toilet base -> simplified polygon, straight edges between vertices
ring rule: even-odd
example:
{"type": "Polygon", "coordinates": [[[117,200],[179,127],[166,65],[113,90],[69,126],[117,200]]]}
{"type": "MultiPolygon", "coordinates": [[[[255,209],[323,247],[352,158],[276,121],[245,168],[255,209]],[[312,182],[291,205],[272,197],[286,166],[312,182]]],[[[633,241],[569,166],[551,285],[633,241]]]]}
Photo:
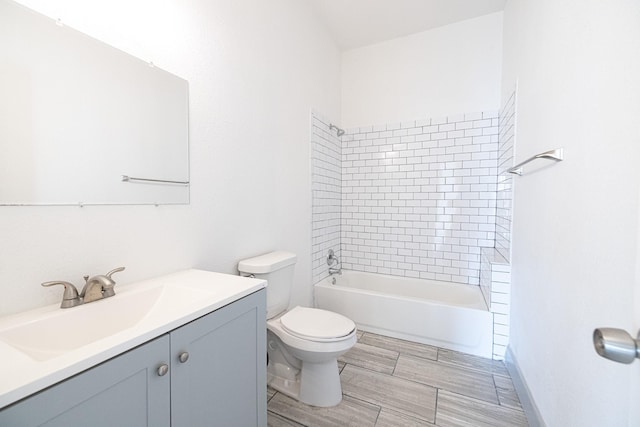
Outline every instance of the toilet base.
{"type": "Polygon", "coordinates": [[[327,407],[338,405],[342,399],[342,392],[337,361],[338,360],[334,359],[323,363],[317,363],[303,362],[303,367],[300,374],[300,401],[314,406],[327,407]]]}
{"type": "Polygon", "coordinates": [[[273,363],[268,366],[267,377],[267,384],[272,388],[284,394],[297,400],[299,400],[300,381],[299,380],[299,370],[292,369],[286,365],[273,363]]]}
{"type": "Polygon", "coordinates": [[[336,359],[326,362],[318,363],[302,362],[302,368],[297,372],[292,372],[289,367],[274,362],[273,366],[269,366],[267,383],[272,388],[294,399],[309,405],[320,407],[329,407],[337,405],[342,401],[342,392],[337,361],[336,359]]]}

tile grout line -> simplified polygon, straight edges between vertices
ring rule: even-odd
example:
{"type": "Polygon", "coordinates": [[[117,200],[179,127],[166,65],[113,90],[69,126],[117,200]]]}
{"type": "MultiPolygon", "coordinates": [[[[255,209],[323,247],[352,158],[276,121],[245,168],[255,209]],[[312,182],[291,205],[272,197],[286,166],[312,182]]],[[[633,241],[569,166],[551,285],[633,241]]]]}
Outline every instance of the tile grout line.
{"type": "Polygon", "coordinates": [[[433,420],[434,425],[437,425],[438,413],[438,404],[440,392],[441,389],[437,388],[436,391],[436,398],[434,414],[434,422],[433,420]]]}
{"type": "Polygon", "coordinates": [[[499,406],[503,406],[501,401],[500,396],[498,392],[498,388],[495,379],[495,377],[492,373],[492,376],[491,376],[495,392],[496,392],[496,396],[498,403],[499,406]]]}

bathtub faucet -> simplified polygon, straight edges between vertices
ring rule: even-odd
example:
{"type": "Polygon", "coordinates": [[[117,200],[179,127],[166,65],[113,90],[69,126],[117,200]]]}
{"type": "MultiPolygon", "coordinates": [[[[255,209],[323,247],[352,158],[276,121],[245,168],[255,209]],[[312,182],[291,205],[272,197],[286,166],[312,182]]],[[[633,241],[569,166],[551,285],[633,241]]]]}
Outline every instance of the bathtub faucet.
{"type": "Polygon", "coordinates": [[[338,258],[332,249],[329,249],[327,257],[327,264],[329,267],[329,274],[332,275],[337,274],[341,275],[342,273],[341,264],[338,258]]]}

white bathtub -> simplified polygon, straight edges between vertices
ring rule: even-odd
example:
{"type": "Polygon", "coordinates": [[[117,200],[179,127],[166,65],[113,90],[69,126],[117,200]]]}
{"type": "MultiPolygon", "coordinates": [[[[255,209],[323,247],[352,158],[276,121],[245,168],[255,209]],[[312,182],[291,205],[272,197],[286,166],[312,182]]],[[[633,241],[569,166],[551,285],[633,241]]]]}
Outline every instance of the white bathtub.
{"type": "Polygon", "coordinates": [[[342,314],[352,319],[361,330],[436,346],[489,358],[492,358],[493,330],[493,318],[486,305],[484,299],[478,286],[400,277],[344,270],[342,275],[335,276],[336,284],[332,284],[333,276],[314,285],[315,298],[317,307],[342,314]]]}

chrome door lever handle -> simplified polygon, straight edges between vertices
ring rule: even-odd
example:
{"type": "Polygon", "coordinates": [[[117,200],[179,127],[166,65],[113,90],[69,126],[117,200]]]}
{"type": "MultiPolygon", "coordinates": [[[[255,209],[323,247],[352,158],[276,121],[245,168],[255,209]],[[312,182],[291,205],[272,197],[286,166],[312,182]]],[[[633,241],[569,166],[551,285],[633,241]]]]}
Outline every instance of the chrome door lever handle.
{"type": "Polygon", "coordinates": [[[640,358],[640,330],[635,340],[629,333],[624,330],[615,328],[599,328],[594,330],[593,335],[593,342],[596,352],[603,357],[618,362],[628,364],[632,363],[636,358],[640,358]]]}

